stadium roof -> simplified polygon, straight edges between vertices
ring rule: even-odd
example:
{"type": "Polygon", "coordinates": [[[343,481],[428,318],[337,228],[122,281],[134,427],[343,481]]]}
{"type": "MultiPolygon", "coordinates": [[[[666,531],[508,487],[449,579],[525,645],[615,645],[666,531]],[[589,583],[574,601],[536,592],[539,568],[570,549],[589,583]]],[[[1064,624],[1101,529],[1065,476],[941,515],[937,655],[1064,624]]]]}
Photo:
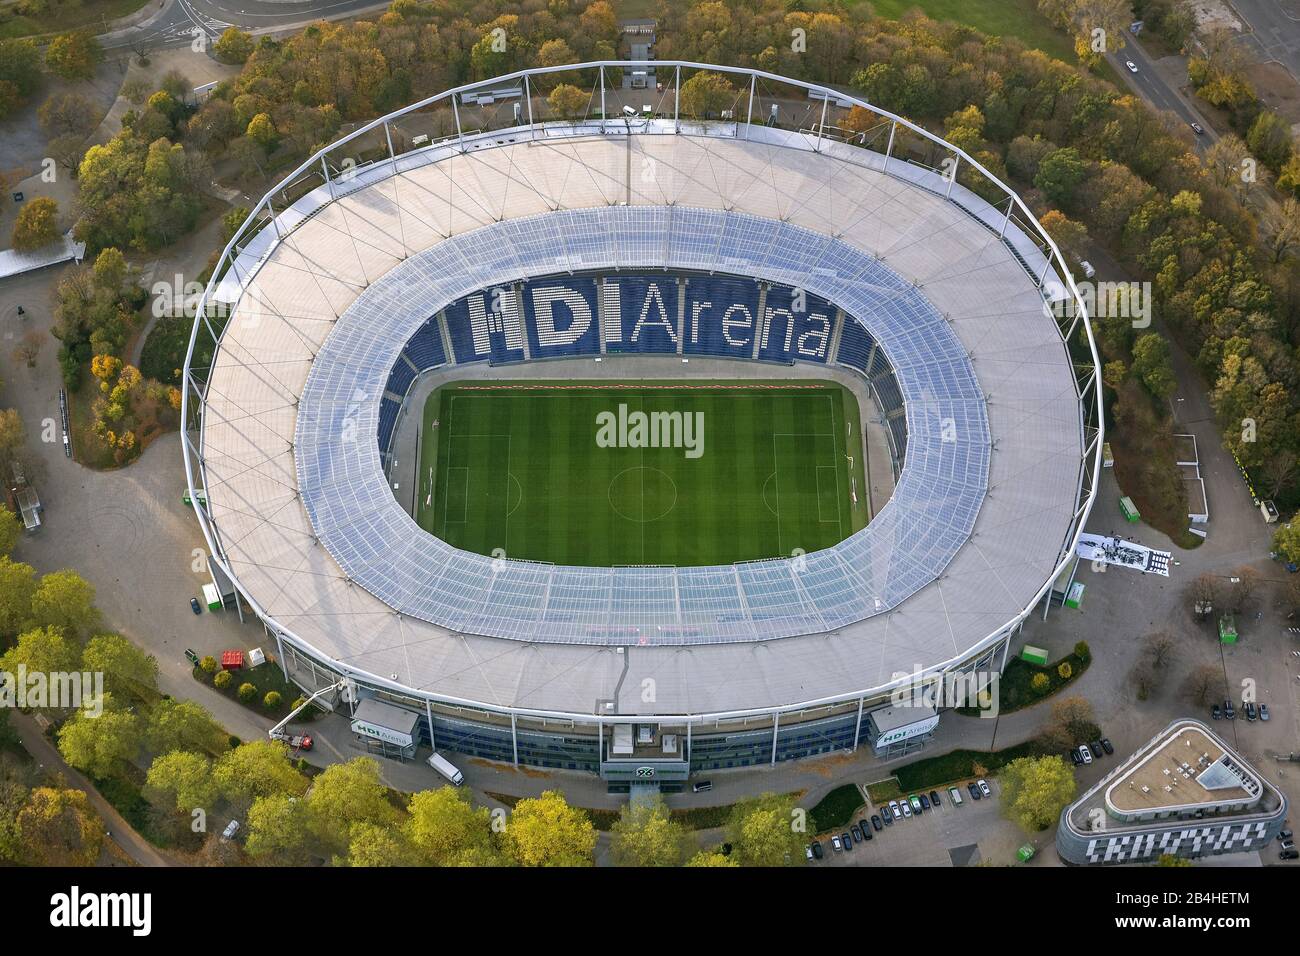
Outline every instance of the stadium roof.
{"type": "Polygon", "coordinates": [[[761,710],[858,693],[967,656],[1031,606],[1070,545],[1083,481],[1086,434],[1074,369],[1037,281],[1046,263],[1035,245],[984,201],[956,185],[961,206],[926,187],[930,172],[895,161],[886,176],[878,153],[775,129],[750,127],[744,141],[723,126],[646,136],[620,122],[555,139],[503,133],[435,147],[360,171],[341,196],[323,188],[301,199],[247,247],[221,289],[236,305],[208,378],[201,441],[208,514],[226,564],[262,613],[297,640],[347,667],[446,699],[514,710],[591,714],[608,699],[620,714],[698,714],[761,710]],[[619,265],[714,269],[799,284],[861,318],[888,353],[907,401],[909,450],[895,498],[865,531],[809,561],[801,579],[782,561],[717,569],[614,571],[514,565],[493,574],[490,559],[457,551],[419,530],[387,490],[374,437],[380,389],[404,341],[439,306],[494,283],[573,269],[619,265]],[[698,585],[701,633],[717,643],[683,643],[681,634],[655,641],[656,627],[685,624],[665,595],[698,585]],[[624,654],[603,645],[594,597],[621,602],[639,630],[624,654]],[[715,619],[743,594],[763,594],[777,606],[724,626],[715,619]],[[570,621],[547,617],[548,584],[567,597],[570,621]],[[957,421],[954,447],[942,443],[937,423],[948,416],[957,421]]]}

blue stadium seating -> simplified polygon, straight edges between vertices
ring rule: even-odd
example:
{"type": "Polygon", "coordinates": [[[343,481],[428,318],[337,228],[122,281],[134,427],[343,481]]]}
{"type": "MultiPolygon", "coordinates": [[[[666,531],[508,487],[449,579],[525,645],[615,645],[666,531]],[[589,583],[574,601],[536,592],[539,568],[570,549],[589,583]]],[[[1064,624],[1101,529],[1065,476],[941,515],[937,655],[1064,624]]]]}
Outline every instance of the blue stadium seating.
{"type": "Polygon", "coordinates": [[[498,287],[473,294],[447,307],[445,313],[456,361],[460,364],[489,360],[495,364],[524,361],[522,321],[518,315],[517,299],[512,287],[498,287]]]}
{"type": "Polygon", "coordinates": [[[797,360],[824,363],[827,359],[837,311],[832,304],[821,298],[801,290],[774,284],[768,290],[764,310],[764,324],[759,356],[762,360],[788,362],[797,360]]]}
{"type": "Polygon", "coordinates": [[[875,343],[873,337],[856,321],[850,318],[846,318],[841,332],[836,359],[839,363],[847,365],[864,372],[871,357],[871,350],[875,343]]]}
{"type": "Polygon", "coordinates": [[[425,324],[409,341],[403,351],[418,370],[423,371],[445,364],[446,358],[441,334],[435,317],[425,324]]]}
{"type": "Polygon", "coordinates": [[[692,276],[687,281],[683,332],[685,353],[746,358],[752,358],[757,328],[759,293],[758,283],[750,279],[692,276]]]}
{"type": "Polygon", "coordinates": [[[404,396],[416,376],[417,371],[400,355],[398,360],[394,365],[385,386],[385,391],[397,396],[404,396]]]}
{"type": "Polygon", "coordinates": [[[641,276],[621,274],[605,280],[605,307],[610,309],[616,298],[619,304],[619,320],[617,324],[607,317],[606,346],[607,352],[662,352],[673,353],[677,351],[678,284],[675,276],[663,274],[641,276]]]}
{"type": "Polygon", "coordinates": [[[381,400],[378,430],[378,444],[382,456],[387,457],[394,430],[401,406],[398,402],[385,398],[381,400]]]}
{"type": "Polygon", "coordinates": [[[596,280],[588,278],[566,279],[535,280],[526,284],[524,290],[525,329],[527,334],[532,358],[540,358],[599,354],[600,348],[596,280]]]}

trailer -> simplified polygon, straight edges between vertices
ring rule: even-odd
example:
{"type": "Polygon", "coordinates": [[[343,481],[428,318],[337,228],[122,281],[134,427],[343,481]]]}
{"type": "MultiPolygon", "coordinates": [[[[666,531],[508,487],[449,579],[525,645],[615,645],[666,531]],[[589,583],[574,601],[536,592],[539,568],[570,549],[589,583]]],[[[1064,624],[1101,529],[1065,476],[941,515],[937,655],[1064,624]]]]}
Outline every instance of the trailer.
{"type": "Polygon", "coordinates": [[[463,784],[463,774],[452,764],[435,751],[427,760],[428,765],[455,786],[463,784]]]}

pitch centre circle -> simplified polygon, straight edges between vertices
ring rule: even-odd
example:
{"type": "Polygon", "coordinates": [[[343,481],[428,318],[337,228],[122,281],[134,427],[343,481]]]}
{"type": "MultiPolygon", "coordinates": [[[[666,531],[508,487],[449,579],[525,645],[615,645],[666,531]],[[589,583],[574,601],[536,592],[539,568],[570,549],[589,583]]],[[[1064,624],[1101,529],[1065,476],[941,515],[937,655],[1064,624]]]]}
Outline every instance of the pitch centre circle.
{"type": "Polygon", "coordinates": [[[667,515],[675,506],[678,494],[676,485],[672,478],[660,469],[647,466],[636,466],[624,470],[615,475],[609,484],[608,497],[612,510],[621,517],[637,523],[646,523],[657,520],[667,515]]]}

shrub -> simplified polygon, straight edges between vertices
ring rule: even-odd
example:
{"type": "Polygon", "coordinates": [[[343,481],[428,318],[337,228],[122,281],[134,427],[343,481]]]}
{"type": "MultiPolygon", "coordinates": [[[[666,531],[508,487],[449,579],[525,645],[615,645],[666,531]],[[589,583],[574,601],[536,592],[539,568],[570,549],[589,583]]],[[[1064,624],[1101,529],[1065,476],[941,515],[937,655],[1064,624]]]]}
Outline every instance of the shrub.
{"type": "Polygon", "coordinates": [[[1043,673],[1036,673],[1031,680],[1031,687],[1036,693],[1043,694],[1049,689],[1050,681],[1047,674],[1043,673]]]}
{"type": "Polygon", "coordinates": [[[1062,680],[1069,680],[1071,677],[1073,672],[1072,667],[1068,661],[1062,661],[1056,670],[1062,680]]]}
{"type": "Polygon", "coordinates": [[[1086,641],[1080,640],[1074,647],[1074,654],[1082,661],[1088,661],[1090,658],[1090,647],[1086,641]]]}
{"type": "Polygon", "coordinates": [[[213,686],[219,689],[223,689],[230,685],[232,681],[232,677],[229,671],[221,671],[213,677],[213,686]]]}
{"type": "Polygon", "coordinates": [[[199,665],[201,670],[205,673],[210,674],[215,674],[219,666],[217,659],[210,655],[202,657],[199,665]]]}
{"type": "Polygon", "coordinates": [[[267,693],[263,699],[263,704],[266,709],[273,710],[280,706],[281,702],[281,696],[278,691],[272,690],[267,693]]]}
{"type": "Polygon", "coordinates": [[[245,681],[238,689],[237,693],[240,700],[246,702],[251,701],[257,695],[257,689],[255,685],[245,681]]]}

